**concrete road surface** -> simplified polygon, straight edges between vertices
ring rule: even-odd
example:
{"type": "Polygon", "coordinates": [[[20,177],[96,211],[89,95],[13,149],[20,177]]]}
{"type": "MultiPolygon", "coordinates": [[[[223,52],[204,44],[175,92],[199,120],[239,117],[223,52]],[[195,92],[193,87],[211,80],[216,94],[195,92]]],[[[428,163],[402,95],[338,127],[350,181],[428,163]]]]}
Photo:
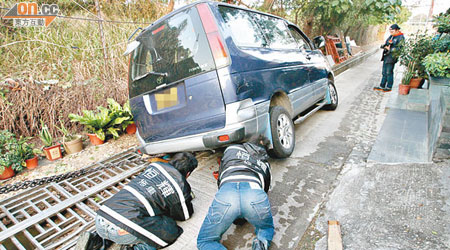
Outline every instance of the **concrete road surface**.
{"type": "MultiPolygon", "coordinates": [[[[449,201],[434,192],[450,192],[439,188],[445,184],[449,187],[450,165],[428,166],[372,166],[365,162],[385,118],[384,107],[390,94],[372,90],[373,86],[379,84],[382,64],[379,60],[381,56],[377,52],[359,65],[352,68],[337,76],[335,82],[339,96],[339,105],[337,111],[320,111],[296,126],[296,146],[291,158],[280,160],[271,159],[272,173],[272,186],[269,192],[275,227],[275,235],[270,249],[327,249],[326,237],[327,227],[327,220],[339,220],[341,224],[345,249],[442,249],[449,246],[449,228],[443,221],[449,222],[449,201]],[[422,223],[427,223],[422,234],[408,234],[409,220],[416,222],[420,216],[422,223]],[[429,198],[439,200],[432,202],[414,193],[418,188],[412,187],[415,182],[425,186],[431,184],[429,198]],[[391,204],[401,205],[402,209],[390,208],[391,204]],[[427,215],[426,209],[431,209],[432,215],[427,215]],[[422,180],[422,175],[429,175],[426,180],[422,180]],[[376,235],[371,235],[370,231],[375,231],[376,235]],[[395,194],[388,194],[394,190],[395,194]]],[[[192,185],[196,197],[193,202],[195,209],[194,217],[180,225],[185,229],[183,235],[169,249],[196,249],[196,238],[202,222],[217,190],[216,182],[212,175],[213,171],[218,169],[217,158],[219,154],[204,152],[199,160],[199,167],[188,180],[192,185]]],[[[251,249],[251,243],[254,235],[252,226],[247,223],[243,226],[232,226],[223,237],[223,244],[229,249],[251,249]]],[[[396,85],[399,81],[400,74],[396,75],[396,85]]],[[[416,233],[420,231],[420,226],[415,226],[416,233]]],[[[426,197],[428,191],[425,187],[423,193],[426,197]]]]}

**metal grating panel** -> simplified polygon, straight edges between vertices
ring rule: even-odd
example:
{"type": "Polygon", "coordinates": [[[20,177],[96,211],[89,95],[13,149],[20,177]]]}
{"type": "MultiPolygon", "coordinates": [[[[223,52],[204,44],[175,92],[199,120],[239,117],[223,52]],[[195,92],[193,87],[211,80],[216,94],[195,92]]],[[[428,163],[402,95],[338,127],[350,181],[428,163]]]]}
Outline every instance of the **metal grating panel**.
{"type": "Polygon", "coordinates": [[[75,178],[61,181],[25,191],[13,197],[0,201],[0,249],[67,249],[74,246],[79,233],[94,227],[95,212],[103,202],[117,192],[136,175],[145,168],[148,163],[132,150],[128,150],[112,157],[102,162],[96,163],[86,168],[93,168],[109,163],[115,166],[75,178]]]}

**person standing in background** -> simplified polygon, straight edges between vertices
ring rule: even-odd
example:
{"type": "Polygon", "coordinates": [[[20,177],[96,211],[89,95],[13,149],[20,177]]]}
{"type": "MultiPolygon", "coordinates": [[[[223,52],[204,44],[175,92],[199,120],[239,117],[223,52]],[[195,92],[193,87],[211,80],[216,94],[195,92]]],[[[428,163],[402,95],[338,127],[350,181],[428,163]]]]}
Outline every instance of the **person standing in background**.
{"type": "Polygon", "coordinates": [[[398,55],[395,54],[400,48],[401,45],[405,38],[403,34],[400,30],[400,27],[396,24],[390,25],[389,31],[391,35],[387,38],[386,42],[381,47],[383,50],[382,60],[383,62],[382,74],[382,78],[380,86],[374,87],[374,90],[378,90],[386,92],[390,92],[392,89],[394,78],[394,67],[398,59],[398,55]]]}

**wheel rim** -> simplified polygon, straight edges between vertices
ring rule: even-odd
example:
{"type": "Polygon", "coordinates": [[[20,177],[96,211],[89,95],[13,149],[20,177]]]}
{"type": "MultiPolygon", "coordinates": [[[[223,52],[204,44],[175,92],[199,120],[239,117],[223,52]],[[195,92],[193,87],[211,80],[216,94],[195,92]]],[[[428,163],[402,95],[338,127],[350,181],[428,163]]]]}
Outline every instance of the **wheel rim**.
{"type": "Polygon", "coordinates": [[[330,96],[332,104],[336,104],[337,102],[337,94],[335,89],[333,85],[331,83],[329,86],[330,96]]]}
{"type": "Polygon", "coordinates": [[[287,115],[283,114],[282,114],[278,116],[277,123],[277,131],[280,144],[285,148],[288,149],[291,147],[293,138],[293,127],[291,126],[290,119],[287,115]]]}

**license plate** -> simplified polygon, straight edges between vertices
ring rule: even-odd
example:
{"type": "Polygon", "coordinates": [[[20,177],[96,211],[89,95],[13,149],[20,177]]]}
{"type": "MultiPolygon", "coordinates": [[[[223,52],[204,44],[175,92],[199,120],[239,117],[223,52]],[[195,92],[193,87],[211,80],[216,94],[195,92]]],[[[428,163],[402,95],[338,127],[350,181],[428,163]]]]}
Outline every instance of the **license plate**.
{"type": "Polygon", "coordinates": [[[154,95],[157,106],[158,111],[162,109],[171,107],[175,106],[179,104],[177,87],[173,87],[168,89],[167,89],[160,92],[154,95]]]}

